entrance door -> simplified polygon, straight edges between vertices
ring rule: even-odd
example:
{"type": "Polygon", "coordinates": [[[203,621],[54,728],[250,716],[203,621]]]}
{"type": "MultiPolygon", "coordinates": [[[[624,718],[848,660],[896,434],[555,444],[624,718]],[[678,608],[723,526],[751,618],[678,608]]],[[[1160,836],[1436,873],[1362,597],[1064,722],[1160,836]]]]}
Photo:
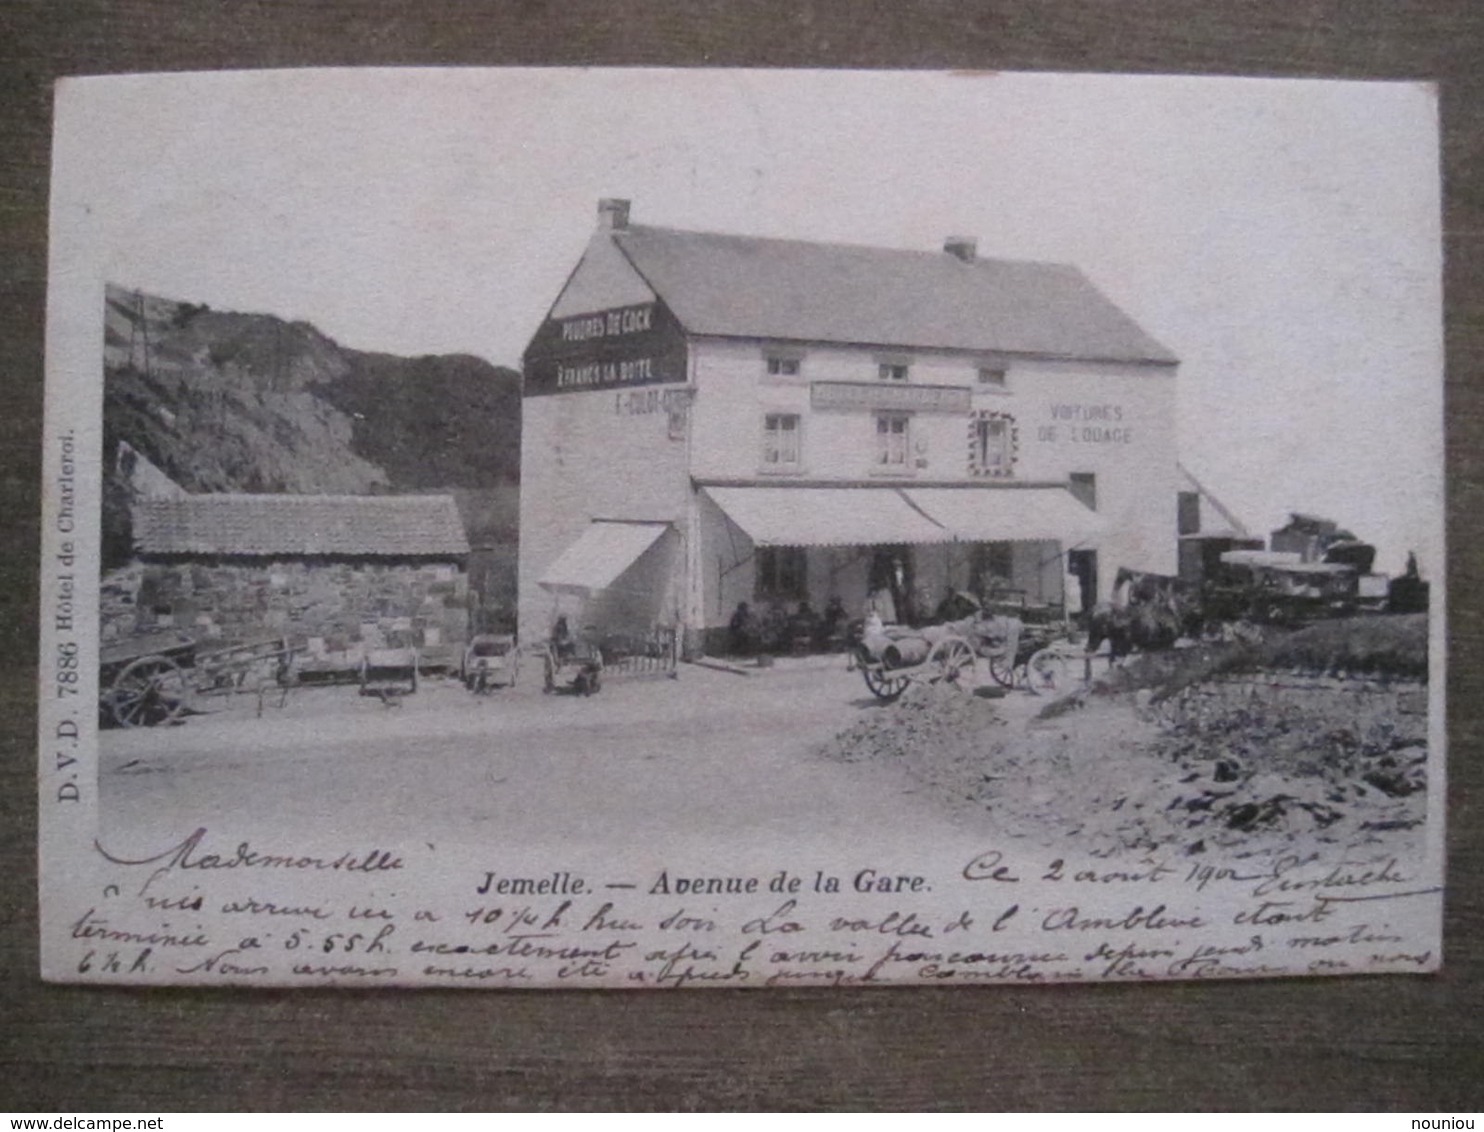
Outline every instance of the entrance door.
{"type": "Polygon", "coordinates": [[[870,592],[884,620],[907,624],[916,623],[918,612],[913,607],[913,569],[910,548],[905,546],[878,547],[873,554],[869,578],[870,592]],[[890,609],[879,608],[888,596],[890,600],[890,609]]]}
{"type": "Polygon", "coordinates": [[[1092,549],[1077,549],[1067,552],[1068,574],[1075,578],[1078,586],[1081,609],[1085,612],[1091,610],[1097,601],[1098,585],[1097,551],[1092,549]]]}

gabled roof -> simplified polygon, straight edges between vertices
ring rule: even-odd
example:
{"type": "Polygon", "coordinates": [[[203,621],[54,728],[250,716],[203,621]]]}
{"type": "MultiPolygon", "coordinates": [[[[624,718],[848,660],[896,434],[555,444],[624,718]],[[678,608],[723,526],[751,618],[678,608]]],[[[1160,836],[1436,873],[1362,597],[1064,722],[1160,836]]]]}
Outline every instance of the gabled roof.
{"type": "Polygon", "coordinates": [[[967,262],[952,254],[628,226],[611,232],[611,238],[691,334],[1037,355],[1060,358],[1176,364],[1178,359],[1106,298],[1074,266],[977,257],[967,262]]]}
{"type": "Polygon", "coordinates": [[[453,497],[444,495],[397,495],[375,496],[325,495],[204,494],[168,499],[141,499],[133,507],[134,542],[140,554],[276,557],[448,557],[468,554],[469,544],[453,497]]]}

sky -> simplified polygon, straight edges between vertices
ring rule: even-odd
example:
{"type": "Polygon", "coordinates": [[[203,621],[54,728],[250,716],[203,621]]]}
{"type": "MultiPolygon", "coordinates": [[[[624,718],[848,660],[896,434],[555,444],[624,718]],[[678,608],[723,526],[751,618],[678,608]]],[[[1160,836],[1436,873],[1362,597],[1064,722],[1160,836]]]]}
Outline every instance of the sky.
{"type": "Polygon", "coordinates": [[[1330,515],[1380,547],[1379,568],[1395,572],[1416,547],[1426,575],[1441,575],[1442,427],[1441,249],[1436,92],[1421,84],[993,73],[536,69],[250,71],[69,80],[59,90],[53,196],[53,287],[98,289],[106,281],[215,307],[307,320],[349,348],[407,354],[467,352],[513,367],[591,236],[598,197],[630,198],[636,224],[935,250],[949,233],[977,236],[980,255],[1072,263],[1180,358],[1178,403],[1181,461],[1257,534],[1274,529],[1295,509],[1330,515]]]}

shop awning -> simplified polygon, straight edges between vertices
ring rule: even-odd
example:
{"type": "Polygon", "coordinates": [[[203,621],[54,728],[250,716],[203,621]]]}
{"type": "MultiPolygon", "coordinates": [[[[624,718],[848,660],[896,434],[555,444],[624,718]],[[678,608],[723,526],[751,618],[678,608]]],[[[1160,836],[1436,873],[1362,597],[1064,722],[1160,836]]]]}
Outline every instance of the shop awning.
{"type": "Polygon", "coordinates": [[[937,543],[952,540],[952,534],[914,508],[895,487],[873,488],[775,487],[708,487],[704,490],[726,515],[742,529],[756,546],[824,546],[937,543]]]}
{"type": "Polygon", "coordinates": [[[557,558],[538,580],[539,585],[550,590],[589,593],[607,588],[665,533],[671,524],[660,522],[628,522],[597,520],[592,522],[588,529],[557,558]]]}
{"type": "Polygon", "coordinates": [[[1056,540],[1065,544],[1078,542],[1102,532],[1106,522],[1061,487],[1010,488],[969,487],[961,488],[903,488],[905,496],[960,541],[1027,541],[1056,540]]]}

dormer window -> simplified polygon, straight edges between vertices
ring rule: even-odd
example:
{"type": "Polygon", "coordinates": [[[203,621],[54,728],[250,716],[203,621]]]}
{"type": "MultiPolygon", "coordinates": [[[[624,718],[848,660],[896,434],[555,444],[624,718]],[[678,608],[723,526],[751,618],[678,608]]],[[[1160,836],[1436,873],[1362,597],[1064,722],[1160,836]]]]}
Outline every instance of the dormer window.
{"type": "Polygon", "coordinates": [[[1005,390],[1007,386],[1007,371],[1002,367],[990,365],[980,365],[977,370],[976,387],[982,390],[1005,390]]]}
{"type": "Polygon", "coordinates": [[[909,379],[910,365],[904,362],[881,362],[878,367],[878,376],[880,380],[897,381],[905,382],[909,379]]]}

